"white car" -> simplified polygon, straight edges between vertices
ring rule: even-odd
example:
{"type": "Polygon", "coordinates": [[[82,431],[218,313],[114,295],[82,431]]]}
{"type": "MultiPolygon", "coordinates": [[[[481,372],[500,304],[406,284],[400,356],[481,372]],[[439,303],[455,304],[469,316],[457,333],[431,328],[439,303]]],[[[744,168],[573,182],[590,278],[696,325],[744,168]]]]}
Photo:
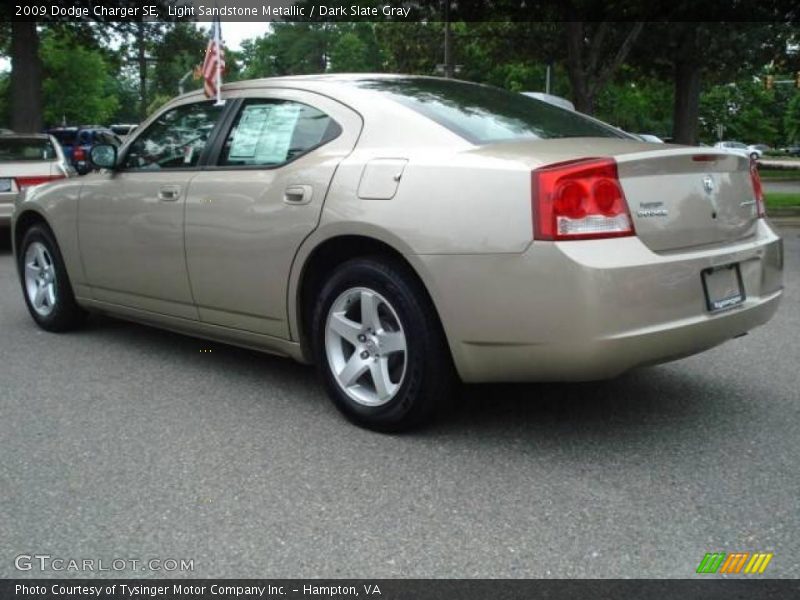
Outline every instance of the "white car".
{"type": "Polygon", "coordinates": [[[5,226],[9,224],[14,203],[18,193],[28,187],[72,176],[76,173],[68,164],[59,143],[51,136],[46,134],[1,134],[0,139],[0,226],[5,226]]]}
{"type": "Polygon", "coordinates": [[[732,153],[747,157],[753,160],[757,160],[761,158],[763,152],[754,146],[749,146],[741,142],[735,141],[719,141],[714,146],[715,148],[722,149],[732,153]]]}

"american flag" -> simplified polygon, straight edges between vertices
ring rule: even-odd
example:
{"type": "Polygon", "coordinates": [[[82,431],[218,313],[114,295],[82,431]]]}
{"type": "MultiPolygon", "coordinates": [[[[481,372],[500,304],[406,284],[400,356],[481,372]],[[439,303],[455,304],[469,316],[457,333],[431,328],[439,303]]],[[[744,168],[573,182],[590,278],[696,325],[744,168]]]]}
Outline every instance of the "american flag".
{"type": "Polygon", "coordinates": [[[204,91],[206,96],[210,98],[216,96],[218,101],[220,101],[220,88],[222,84],[222,71],[225,67],[224,50],[222,46],[221,35],[221,24],[217,16],[212,23],[209,40],[202,69],[202,74],[204,81],[204,91]]]}

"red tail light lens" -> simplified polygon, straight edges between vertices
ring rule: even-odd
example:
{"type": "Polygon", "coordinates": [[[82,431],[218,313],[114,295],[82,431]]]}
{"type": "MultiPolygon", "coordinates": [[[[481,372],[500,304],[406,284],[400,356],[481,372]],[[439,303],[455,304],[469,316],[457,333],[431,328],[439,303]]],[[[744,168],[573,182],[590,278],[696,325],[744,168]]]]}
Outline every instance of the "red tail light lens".
{"type": "Polygon", "coordinates": [[[34,186],[64,178],[64,175],[55,175],[53,176],[22,177],[16,177],[17,188],[21,191],[28,187],[34,186]]]}
{"type": "Polygon", "coordinates": [[[763,190],[758,171],[757,163],[755,160],[751,160],[750,167],[751,180],[753,186],[757,209],[757,214],[759,218],[764,218],[766,215],[763,190]]]}
{"type": "Polygon", "coordinates": [[[77,146],[73,148],[73,160],[78,161],[82,161],[86,160],[86,153],[83,147],[77,146]]]}
{"type": "Polygon", "coordinates": [[[535,239],[546,240],[562,240],[591,239],[630,236],[635,234],[627,203],[619,181],[616,162],[610,158],[594,158],[559,163],[532,171],[532,203],[535,239]]]}

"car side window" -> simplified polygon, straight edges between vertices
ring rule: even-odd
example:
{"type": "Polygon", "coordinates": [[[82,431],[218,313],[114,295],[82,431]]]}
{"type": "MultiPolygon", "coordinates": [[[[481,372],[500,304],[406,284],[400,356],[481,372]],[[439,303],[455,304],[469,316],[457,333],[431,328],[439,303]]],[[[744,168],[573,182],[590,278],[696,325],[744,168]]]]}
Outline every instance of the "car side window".
{"type": "Polygon", "coordinates": [[[214,126],[222,113],[223,107],[210,101],[179,106],[162,114],[140,135],[132,143],[122,162],[122,170],[188,169],[196,166],[207,143],[214,126]]]}
{"type": "Polygon", "coordinates": [[[286,163],[337,137],[341,131],[340,126],[327,114],[311,106],[297,102],[281,100],[248,100],[242,107],[226,139],[220,158],[219,166],[278,166],[286,163]]]}

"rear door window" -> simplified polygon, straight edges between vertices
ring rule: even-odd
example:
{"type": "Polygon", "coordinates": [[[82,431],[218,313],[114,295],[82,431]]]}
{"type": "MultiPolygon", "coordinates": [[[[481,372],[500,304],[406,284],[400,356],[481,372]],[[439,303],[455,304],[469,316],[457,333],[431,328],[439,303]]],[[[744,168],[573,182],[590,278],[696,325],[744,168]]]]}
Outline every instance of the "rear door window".
{"type": "Polygon", "coordinates": [[[327,114],[309,105],[285,100],[259,100],[247,100],[242,107],[227,137],[220,157],[219,166],[257,166],[272,167],[282,165],[303,155],[338,136],[341,130],[338,124],[327,114]]]}

